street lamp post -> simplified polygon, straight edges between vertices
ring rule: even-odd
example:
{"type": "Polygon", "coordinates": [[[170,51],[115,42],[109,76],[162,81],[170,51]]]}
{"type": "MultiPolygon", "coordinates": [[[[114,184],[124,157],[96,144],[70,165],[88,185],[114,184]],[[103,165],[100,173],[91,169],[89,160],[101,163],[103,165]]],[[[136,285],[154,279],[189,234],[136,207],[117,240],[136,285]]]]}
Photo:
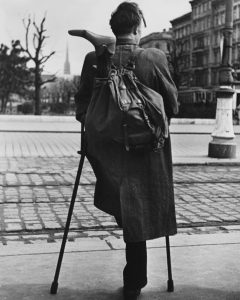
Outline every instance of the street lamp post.
{"type": "Polygon", "coordinates": [[[233,101],[233,96],[235,91],[232,87],[233,82],[232,71],[232,43],[233,21],[233,0],[225,0],[226,6],[226,10],[225,27],[223,31],[223,41],[222,58],[220,70],[219,75],[219,83],[220,87],[216,92],[217,101],[216,118],[216,124],[214,130],[212,134],[213,140],[209,143],[208,154],[209,157],[218,158],[236,158],[236,146],[235,137],[233,129],[232,107],[233,101]]]}

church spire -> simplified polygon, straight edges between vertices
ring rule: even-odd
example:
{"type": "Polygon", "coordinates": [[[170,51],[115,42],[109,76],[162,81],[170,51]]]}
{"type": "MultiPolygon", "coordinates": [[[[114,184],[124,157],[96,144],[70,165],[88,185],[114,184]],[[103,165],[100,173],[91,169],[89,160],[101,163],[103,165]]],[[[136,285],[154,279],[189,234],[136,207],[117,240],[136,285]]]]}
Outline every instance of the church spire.
{"type": "Polygon", "coordinates": [[[70,67],[69,56],[69,52],[68,45],[67,43],[66,52],[66,58],[64,64],[64,75],[70,75],[70,67]]]}

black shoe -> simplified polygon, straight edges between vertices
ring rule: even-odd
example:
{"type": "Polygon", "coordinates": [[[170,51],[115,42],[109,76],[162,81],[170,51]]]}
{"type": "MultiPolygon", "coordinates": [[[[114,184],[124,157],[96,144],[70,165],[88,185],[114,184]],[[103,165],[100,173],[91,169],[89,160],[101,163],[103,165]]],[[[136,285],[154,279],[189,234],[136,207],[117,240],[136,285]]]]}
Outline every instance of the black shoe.
{"type": "Polygon", "coordinates": [[[141,289],[129,289],[123,288],[123,292],[124,300],[137,300],[137,299],[141,292],[141,289]]]}
{"type": "Polygon", "coordinates": [[[115,50],[115,46],[116,40],[114,37],[99,35],[87,30],[83,30],[79,29],[81,30],[69,30],[68,32],[70,35],[77,36],[81,37],[86,39],[94,45],[97,56],[99,56],[104,53],[105,48],[107,49],[109,54],[114,54],[115,50]]]}

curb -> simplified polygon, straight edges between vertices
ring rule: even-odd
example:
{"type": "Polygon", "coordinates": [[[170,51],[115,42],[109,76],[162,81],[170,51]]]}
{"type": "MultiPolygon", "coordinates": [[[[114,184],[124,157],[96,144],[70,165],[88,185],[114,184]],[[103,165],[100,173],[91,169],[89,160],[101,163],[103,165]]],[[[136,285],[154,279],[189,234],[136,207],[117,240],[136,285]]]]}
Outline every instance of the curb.
{"type": "Polygon", "coordinates": [[[184,162],[178,162],[174,163],[173,161],[173,166],[240,166],[240,161],[227,161],[223,162],[219,161],[221,162],[190,162],[192,163],[184,162]]]}
{"type": "MultiPolygon", "coordinates": [[[[42,115],[38,116],[32,115],[0,115],[0,122],[5,121],[24,121],[29,122],[27,121],[42,122],[77,122],[75,116],[76,115],[71,116],[67,116],[67,115],[63,116],[47,115],[42,115]]],[[[197,125],[201,124],[210,125],[215,124],[215,119],[210,119],[180,118],[172,118],[171,121],[172,124],[197,124],[197,125]]]]}
{"type": "Polygon", "coordinates": [[[77,122],[75,118],[75,116],[52,116],[42,115],[38,116],[32,115],[0,115],[0,122],[12,121],[19,122],[19,121],[24,122],[30,122],[28,121],[35,122],[77,122]]]}

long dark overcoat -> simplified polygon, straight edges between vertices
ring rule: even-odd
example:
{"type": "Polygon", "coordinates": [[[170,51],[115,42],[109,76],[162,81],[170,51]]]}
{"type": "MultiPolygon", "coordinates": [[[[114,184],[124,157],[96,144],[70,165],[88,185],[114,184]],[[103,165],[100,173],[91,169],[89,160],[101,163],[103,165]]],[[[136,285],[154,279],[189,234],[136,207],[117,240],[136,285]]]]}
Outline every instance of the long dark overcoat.
{"type": "MultiPolygon", "coordinates": [[[[127,152],[123,147],[116,143],[110,142],[107,144],[92,140],[90,146],[96,149],[94,157],[91,153],[87,155],[95,173],[97,180],[95,190],[94,203],[96,207],[114,216],[123,229],[124,240],[127,242],[133,242],[142,241],[168,235],[172,235],[176,233],[176,224],[172,169],[172,158],[170,136],[165,142],[165,147],[158,152],[136,153],[127,152]]],[[[169,72],[167,60],[165,54],[160,50],[153,48],[149,48],[139,52],[136,59],[136,65],[134,73],[142,83],[160,93],[163,97],[166,114],[170,118],[178,112],[177,97],[177,91],[169,72]]],[[[91,96],[96,68],[96,57],[93,51],[86,56],[82,71],[79,91],[75,98],[77,107],[77,119],[81,121],[86,113],[91,96]]],[[[114,64],[126,64],[132,51],[138,47],[132,40],[126,40],[117,41],[116,51],[113,57],[114,64]]]]}

